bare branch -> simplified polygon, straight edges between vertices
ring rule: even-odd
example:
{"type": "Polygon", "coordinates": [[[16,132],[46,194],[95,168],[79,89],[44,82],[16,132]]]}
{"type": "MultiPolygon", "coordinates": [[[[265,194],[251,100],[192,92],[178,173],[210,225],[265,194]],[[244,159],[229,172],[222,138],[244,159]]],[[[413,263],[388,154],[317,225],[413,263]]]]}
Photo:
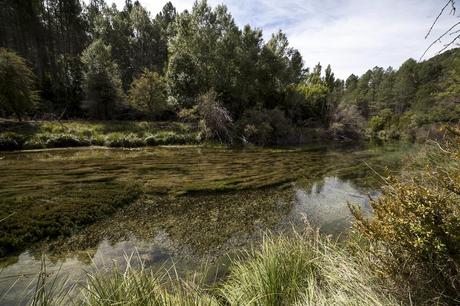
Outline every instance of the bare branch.
{"type": "Polygon", "coordinates": [[[437,53],[439,54],[446,50],[448,48],[455,43],[455,41],[459,39],[460,37],[460,35],[457,36],[452,40],[448,43],[443,46],[443,48],[437,53]]]}
{"type": "Polygon", "coordinates": [[[431,48],[434,45],[438,42],[440,42],[443,37],[450,33],[451,33],[451,31],[459,25],[460,25],[460,22],[458,22],[456,23],[441,35],[434,41],[432,42],[424,52],[420,58],[420,60],[422,59],[431,48]]]}
{"type": "MultiPolygon", "coordinates": [[[[454,5],[453,0],[449,0],[445,5],[437,16],[433,23],[432,24],[430,28],[425,37],[426,40],[430,34],[435,26],[439,19],[442,15],[444,11],[449,5],[450,4],[454,5]]],[[[455,11],[455,6],[453,6],[453,10],[455,11]]],[[[451,11],[452,13],[452,10],[451,11]]]]}

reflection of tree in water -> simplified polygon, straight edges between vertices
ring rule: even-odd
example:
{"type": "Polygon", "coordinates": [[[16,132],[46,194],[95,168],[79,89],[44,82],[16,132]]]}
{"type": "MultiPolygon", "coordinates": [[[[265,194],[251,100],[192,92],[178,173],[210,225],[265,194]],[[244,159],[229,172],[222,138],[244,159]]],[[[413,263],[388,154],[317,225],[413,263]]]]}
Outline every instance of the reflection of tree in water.
{"type": "Polygon", "coordinates": [[[350,181],[344,181],[337,177],[326,177],[313,183],[306,188],[300,187],[297,188],[294,202],[294,206],[290,216],[293,222],[297,224],[302,224],[304,217],[313,225],[330,234],[340,234],[350,226],[351,216],[347,204],[349,203],[358,204],[365,210],[369,208],[368,202],[369,200],[368,195],[376,196],[377,192],[369,189],[365,190],[358,188],[350,181]]]}

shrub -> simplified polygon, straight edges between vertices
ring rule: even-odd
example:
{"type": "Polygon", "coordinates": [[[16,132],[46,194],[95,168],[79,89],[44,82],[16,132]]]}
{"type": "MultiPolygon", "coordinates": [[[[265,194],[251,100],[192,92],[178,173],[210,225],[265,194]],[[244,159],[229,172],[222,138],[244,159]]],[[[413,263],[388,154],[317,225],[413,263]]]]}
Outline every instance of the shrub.
{"type": "Polygon", "coordinates": [[[152,145],[165,145],[186,144],[194,144],[199,142],[198,136],[196,136],[193,134],[180,134],[173,132],[160,132],[151,137],[152,138],[151,142],[155,144],[152,145]]]}
{"type": "Polygon", "coordinates": [[[211,91],[199,97],[198,112],[201,119],[200,123],[201,123],[203,133],[207,139],[216,139],[222,142],[232,142],[232,137],[231,132],[233,121],[228,111],[217,99],[217,94],[213,91],[211,91]]]}
{"type": "Polygon", "coordinates": [[[34,149],[41,149],[46,148],[46,144],[45,140],[41,137],[37,137],[35,136],[30,139],[24,142],[23,149],[29,150],[34,149]]]}
{"type": "Polygon", "coordinates": [[[336,112],[334,116],[332,125],[329,129],[329,132],[333,139],[344,141],[358,140],[362,138],[362,134],[364,126],[365,119],[361,115],[357,107],[353,105],[353,106],[343,108],[339,108],[336,112]]]}
{"type": "Polygon", "coordinates": [[[130,133],[130,134],[113,133],[108,136],[106,141],[105,144],[110,147],[124,147],[129,148],[140,147],[145,146],[145,142],[143,138],[141,138],[135,134],[130,133]]]}
{"type": "Polygon", "coordinates": [[[255,144],[260,145],[288,144],[291,135],[293,131],[289,122],[282,111],[278,109],[268,110],[257,110],[253,109],[246,112],[238,123],[240,133],[245,141],[255,144]]]}
{"type": "Polygon", "coordinates": [[[370,203],[374,213],[372,218],[366,219],[357,208],[352,206],[352,212],[356,219],[355,226],[360,233],[369,239],[372,244],[379,259],[380,269],[398,281],[412,288],[416,296],[421,297],[435,298],[442,296],[450,302],[459,301],[460,297],[460,152],[458,145],[454,145],[449,151],[445,150],[428,154],[428,162],[425,166],[425,171],[410,178],[388,178],[388,185],[383,191],[383,195],[370,203]]]}
{"type": "Polygon", "coordinates": [[[390,122],[393,112],[391,109],[382,109],[378,114],[378,115],[372,117],[370,120],[368,125],[370,130],[372,133],[376,133],[384,129],[384,128],[389,126],[390,122]]]}
{"type": "Polygon", "coordinates": [[[90,141],[83,139],[71,134],[58,134],[56,135],[49,135],[49,137],[46,141],[46,147],[52,148],[67,147],[73,147],[86,146],[90,145],[90,141]]]}
{"type": "Polygon", "coordinates": [[[151,118],[160,118],[167,111],[171,108],[167,100],[167,87],[165,78],[160,75],[156,72],[145,70],[144,71],[141,76],[132,82],[129,92],[129,96],[130,104],[137,110],[149,115],[151,118]]]}
{"type": "Polygon", "coordinates": [[[13,132],[6,132],[0,134],[0,151],[17,150],[21,148],[23,141],[22,137],[19,135],[13,132]]]}
{"type": "Polygon", "coordinates": [[[146,145],[151,146],[157,146],[158,144],[157,138],[153,135],[150,135],[146,137],[145,140],[146,145]]]}

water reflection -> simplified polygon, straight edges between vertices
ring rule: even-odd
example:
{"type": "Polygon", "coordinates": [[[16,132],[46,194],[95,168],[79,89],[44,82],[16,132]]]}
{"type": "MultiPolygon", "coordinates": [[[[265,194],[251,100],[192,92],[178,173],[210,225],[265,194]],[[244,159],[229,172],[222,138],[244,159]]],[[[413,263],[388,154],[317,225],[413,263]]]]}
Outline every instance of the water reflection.
{"type": "Polygon", "coordinates": [[[364,213],[369,213],[370,209],[369,203],[370,199],[378,196],[379,192],[372,189],[359,189],[353,185],[352,181],[344,181],[336,177],[327,177],[322,180],[314,183],[309,189],[296,188],[293,210],[290,214],[290,218],[293,222],[298,223],[305,220],[299,218],[304,216],[312,226],[319,228],[324,233],[333,235],[341,233],[348,229],[351,224],[351,215],[348,207],[348,203],[360,206],[364,213]]]}

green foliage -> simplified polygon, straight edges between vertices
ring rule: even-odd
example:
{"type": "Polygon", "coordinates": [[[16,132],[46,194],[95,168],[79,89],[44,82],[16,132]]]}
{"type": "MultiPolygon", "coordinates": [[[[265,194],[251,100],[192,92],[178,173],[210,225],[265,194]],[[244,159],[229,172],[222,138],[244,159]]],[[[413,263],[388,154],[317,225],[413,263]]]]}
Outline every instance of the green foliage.
{"type": "Polygon", "coordinates": [[[13,52],[3,48],[0,48],[0,107],[4,109],[5,111],[15,115],[18,120],[22,120],[23,116],[32,109],[38,100],[37,92],[34,89],[34,75],[30,68],[26,65],[25,60],[13,52]]]}
{"type": "Polygon", "coordinates": [[[152,136],[146,137],[146,142],[150,145],[158,145],[191,144],[196,144],[200,142],[200,137],[195,134],[179,134],[171,131],[169,132],[160,132],[152,136]]]}
{"type": "Polygon", "coordinates": [[[134,134],[113,133],[108,135],[106,141],[105,140],[105,145],[111,147],[121,147],[132,148],[145,146],[146,144],[143,138],[141,138],[135,134],[134,134]]]}
{"type": "Polygon", "coordinates": [[[321,83],[314,83],[312,84],[300,84],[297,90],[303,95],[304,101],[304,105],[301,106],[301,111],[305,119],[309,117],[314,120],[318,120],[327,121],[327,116],[330,110],[327,101],[328,89],[326,85],[321,83]]]}
{"type": "Polygon", "coordinates": [[[262,145],[285,144],[289,143],[289,137],[292,131],[292,129],[288,121],[285,117],[283,112],[278,109],[270,110],[257,110],[253,109],[246,112],[238,123],[239,133],[243,136],[245,141],[255,144],[262,145]]]}
{"type": "Polygon", "coordinates": [[[390,109],[383,109],[377,115],[370,118],[368,125],[371,132],[372,133],[376,133],[382,130],[389,125],[390,121],[392,117],[392,110],[390,109]]]}
{"type": "Polygon", "coordinates": [[[132,82],[129,92],[129,98],[131,106],[153,118],[161,118],[164,113],[170,109],[167,99],[167,89],[165,77],[160,76],[157,72],[145,70],[140,76],[132,82]]]}
{"type": "Polygon", "coordinates": [[[196,144],[202,142],[202,140],[195,126],[191,124],[180,123],[176,122],[136,122],[126,121],[122,122],[112,121],[89,122],[83,121],[49,122],[42,122],[10,124],[5,124],[2,126],[7,132],[0,133],[0,150],[38,149],[62,147],[75,147],[95,145],[100,146],[123,147],[138,147],[148,145],[196,144]]]}
{"type": "Polygon", "coordinates": [[[359,232],[369,239],[373,246],[373,252],[377,255],[379,268],[388,275],[404,286],[409,286],[417,298],[424,299],[436,298],[440,296],[447,302],[454,303],[459,301],[460,272],[459,268],[460,260],[460,181],[459,146],[454,142],[448,150],[428,152],[426,170],[410,178],[397,179],[392,177],[388,178],[388,185],[384,190],[383,195],[371,202],[374,214],[370,219],[365,218],[358,209],[352,206],[352,212],[356,219],[355,225],[359,232]]]}
{"type": "Polygon", "coordinates": [[[85,67],[84,76],[84,90],[86,95],[86,99],[82,107],[86,108],[92,117],[100,119],[111,119],[115,108],[119,106],[123,95],[117,64],[111,59],[111,47],[107,45],[101,40],[96,40],[83,52],[81,60],[85,67]]]}

